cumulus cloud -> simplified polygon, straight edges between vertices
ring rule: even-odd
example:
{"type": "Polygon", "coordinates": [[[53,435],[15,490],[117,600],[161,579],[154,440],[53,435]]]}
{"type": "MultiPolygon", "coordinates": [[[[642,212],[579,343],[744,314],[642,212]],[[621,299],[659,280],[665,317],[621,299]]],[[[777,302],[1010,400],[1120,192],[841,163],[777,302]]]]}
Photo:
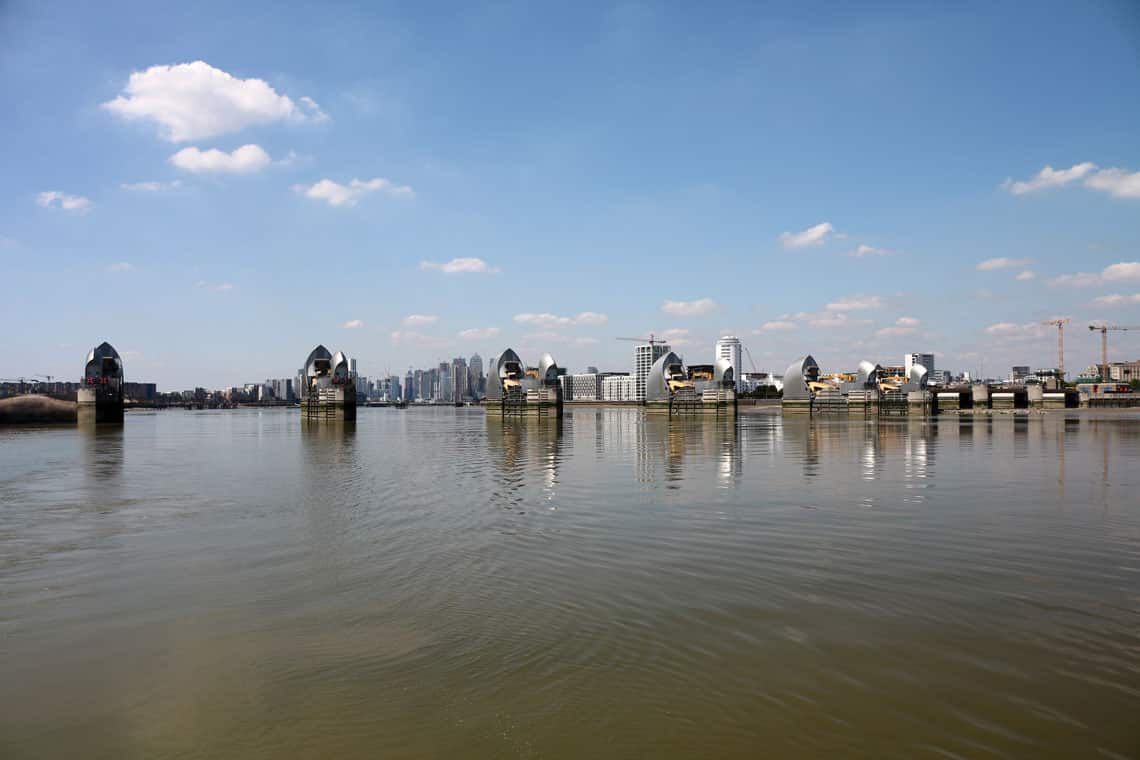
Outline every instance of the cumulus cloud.
{"type": "Polygon", "coordinates": [[[917,318],[906,316],[898,318],[893,326],[885,327],[880,329],[875,333],[880,337],[894,337],[912,335],[916,334],[921,323],[917,318]]]}
{"type": "Polygon", "coordinates": [[[205,280],[200,280],[195,283],[196,287],[201,289],[224,293],[232,291],[234,287],[230,282],[212,283],[205,280]]]}
{"type": "Polygon", "coordinates": [[[985,328],[984,332],[989,335],[999,337],[1039,337],[1045,334],[1043,326],[1036,322],[1029,322],[1020,324],[1008,322],[998,322],[985,328]]]}
{"type": "Polygon", "coordinates": [[[884,303],[883,299],[879,296],[869,296],[857,295],[839,299],[826,305],[825,310],[833,312],[840,312],[878,309],[883,307],[884,303]]]}
{"type": "Polygon", "coordinates": [[[1140,304],[1140,293],[1130,295],[1116,294],[1111,294],[1097,297],[1093,299],[1093,304],[1099,306],[1114,306],[1130,304],[1140,304]]]}
{"type": "Polygon", "coordinates": [[[1140,281],[1140,262],[1121,262],[1109,266],[1104,269],[1101,276],[1107,281],[1140,281]]]}
{"type": "Polygon", "coordinates": [[[390,333],[390,337],[393,344],[398,345],[412,345],[418,347],[427,347],[442,348],[449,344],[449,339],[438,336],[427,335],[416,331],[406,331],[398,330],[390,333]]]}
{"type": "Polygon", "coordinates": [[[382,191],[389,196],[398,197],[413,197],[415,192],[408,186],[396,185],[384,178],[376,178],[369,180],[352,179],[346,186],[326,178],[321,180],[310,186],[298,184],[293,186],[294,191],[302,193],[308,198],[327,201],[331,206],[355,206],[359,197],[367,193],[382,191]]]}
{"type": "Polygon", "coordinates": [[[420,269],[425,270],[436,270],[446,274],[477,273],[493,273],[501,271],[497,268],[493,268],[483,259],[475,257],[459,257],[443,263],[426,260],[420,262],[420,269]]]}
{"type": "Polygon", "coordinates": [[[1007,178],[1002,186],[1013,194],[1022,194],[1064,185],[1083,179],[1083,185],[1087,188],[1107,193],[1113,197],[1124,198],[1140,198],[1140,172],[1114,167],[1100,169],[1092,162],[1083,162],[1067,169],[1055,170],[1048,165],[1030,180],[1016,182],[1007,178]]]}
{"type": "Polygon", "coordinates": [[[125,272],[134,270],[134,266],[130,263],[125,261],[121,261],[108,265],[107,270],[111,272],[125,272]]]}
{"type": "Polygon", "coordinates": [[[783,246],[789,248],[799,248],[819,245],[825,242],[829,235],[835,235],[835,227],[829,222],[823,222],[800,232],[794,233],[785,231],[779,237],[783,246]]]}
{"type": "Polygon", "coordinates": [[[865,325],[869,323],[867,320],[853,320],[843,313],[832,311],[814,315],[807,315],[808,324],[813,327],[832,329],[849,327],[859,325],[865,325]]]}
{"type": "Polygon", "coordinates": [[[1083,162],[1066,169],[1057,170],[1048,165],[1031,178],[1023,181],[1015,181],[1008,177],[1001,186],[1011,193],[1017,195],[1024,194],[1054,187],[1062,186],[1078,180],[1086,176],[1096,168],[1095,164],[1088,162],[1083,162]]]}
{"type": "Polygon", "coordinates": [[[1059,286],[1074,287],[1087,287],[1101,285],[1102,279],[1099,274],[1082,272],[1078,273],[1061,275],[1050,279],[1048,284],[1055,287],[1059,286]]]}
{"type": "Polygon", "coordinates": [[[523,313],[513,316],[514,321],[523,324],[528,324],[546,328],[577,326],[599,326],[608,323],[608,315],[589,311],[580,312],[577,316],[563,316],[546,313],[523,313]]]}
{"type": "Polygon", "coordinates": [[[1036,275],[1033,271],[1029,270],[1024,270],[1017,275],[1015,279],[1019,281],[1027,281],[1035,279],[1036,275]]]}
{"type": "Polygon", "coordinates": [[[564,335],[553,331],[539,331],[541,332],[529,333],[522,336],[524,340],[535,342],[543,342],[548,343],[552,342],[567,343],[574,345],[592,345],[599,342],[597,338],[582,336],[573,337],[564,335]]]}
{"type": "Polygon", "coordinates": [[[363,321],[359,319],[351,319],[342,324],[341,327],[344,329],[358,329],[363,327],[364,325],[363,321]]]}
{"type": "Polygon", "coordinates": [[[475,340],[492,338],[498,336],[500,332],[500,328],[491,327],[487,328],[469,328],[462,330],[457,333],[458,337],[465,339],[471,339],[475,340]]]}
{"type": "Polygon", "coordinates": [[[169,189],[178,187],[182,184],[180,180],[175,180],[170,182],[147,181],[132,183],[123,183],[119,186],[125,190],[143,192],[157,192],[165,189],[169,189]]]}
{"type": "Polygon", "coordinates": [[[1106,282],[1140,281],[1140,262],[1119,262],[1106,267],[1100,274],[1083,272],[1063,275],[1052,278],[1049,282],[1049,286],[1086,287],[1098,286],[1106,282]]]}
{"type": "Polygon", "coordinates": [[[879,248],[864,244],[860,244],[847,255],[860,258],[868,256],[882,256],[893,255],[895,251],[883,248],[879,248]]]}
{"type": "Polygon", "coordinates": [[[766,332],[774,332],[794,330],[797,326],[795,322],[784,320],[773,320],[763,323],[758,329],[754,330],[754,334],[760,334],[766,332]]]}
{"type": "Polygon", "coordinates": [[[1140,198],[1140,172],[1130,172],[1126,170],[1117,168],[1109,168],[1100,171],[1086,179],[1084,184],[1088,188],[1106,192],[1115,197],[1124,198],[1140,198]]]}
{"type": "Polygon", "coordinates": [[[439,320],[439,315],[432,315],[412,314],[407,316],[402,320],[402,324],[409,327],[433,324],[439,320]]]}
{"type": "Polygon", "coordinates": [[[1021,258],[998,257],[985,260],[980,262],[976,265],[976,269],[980,271],[989,271],[1002,269],[1023,267],[1029,264],[1029,259],[1021,258]]]}
{"type": "Polygon", "coordinates": [[[327,120],[327,115],[310,97],[301,97],[298,104],[287,96],[278,93],[264,80],[253,78],[241,79],[201,61],[189,63],[153,66],[143,71],[132,72],[121,95],[102,104],[103,108],[127,121],[141,121],[158,124],[160,138],[176,143],[207,138],[238,131],[250,126],[279,121],[304,121],[319,122],[327,120]]]}
{"type": "Polygon", "coordinates": [[[89,210],[93,205],[92,201],[86,197],[70,195],[59,191],[47,191],[37,194],[36,203],[40,206],[46,208],[56,207],[67,211],[83,213],[89,210]]]}
{"type": "Polygon", "coordinates": [[[695,342],[690,336],[690,330],[681,328],[671,328],[655,335],[659,339],[667,343],[672,347],[680,347],[694,344],[695,342]]]}
{"type": "Polygon", "coordinates": [[[701,298],[693,301],[683,301],[667,300],[662,303],[660,307],[661,311],[676,316],[700,316],[705,315],[713,311],[718,306],[711,298],[701,298]]]}
{"type": "Polygon", "coordinates": [[[272,164],[270,156],[257,144],[246,144],[228,153],[215,148],[203,151],[196,147],[187,147],[170,156],[169,162],[177,168],[194,173],[219,173],[246,174],[256,172],[272,164]]]}

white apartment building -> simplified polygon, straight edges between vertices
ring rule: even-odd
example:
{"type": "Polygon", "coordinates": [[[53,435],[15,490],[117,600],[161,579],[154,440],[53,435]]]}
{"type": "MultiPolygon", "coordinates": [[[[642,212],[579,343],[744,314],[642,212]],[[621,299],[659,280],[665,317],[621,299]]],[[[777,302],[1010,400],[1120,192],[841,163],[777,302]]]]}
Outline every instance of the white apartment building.
{"type": "Polygon", "coordinates": [[[652,344],[639,344],[635,347],[634,364],[634,369],[632,377],[633,385],[633,396],[631,400],[644,401],[645,397],[646,379],[652,366],[657,359],[671,351],[669,344],[658,343],[652,344]]]}
{"type": "Polygon", "coordinates": [[[602,378],[602,400],[607,401],[628,401],[633,400],[633,378],[629,375],[609,375],[602,378]]]}
{"type": "Polygon", "coordinates": [[[594,373],[585,373],[570,375],[570,393],[568,397],[564,392],[564,399],[578,401],[597,401],[602,399],[602,376],[594,373]]]}
{"type": "Polygon", "coordinates": [[[737,393],[744,392],[744,374],[742,364],[742,344],[737,336],[723,336],[716,341],[714,355],[715,359],[725,359],[730,362],[736,382],[736,389],[737,393]]]}

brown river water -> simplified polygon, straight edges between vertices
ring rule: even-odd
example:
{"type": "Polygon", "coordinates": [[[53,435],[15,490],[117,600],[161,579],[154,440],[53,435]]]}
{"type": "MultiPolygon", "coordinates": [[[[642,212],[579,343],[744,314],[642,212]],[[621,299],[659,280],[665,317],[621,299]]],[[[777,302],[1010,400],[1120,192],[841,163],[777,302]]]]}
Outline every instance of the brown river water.
{"type": "Polygon", "coordinates": [[[734,423],[668,421],[630,409],[573,409],[563,421],[491,422],[477,409],[362,409],[354,427],[303,428],[295,410],[131,413],[118,429],[0,429],[0,758],[1133,758],[1140,757],[1140,414],[1084,413],[872,422],[743,415],[734,423]]]}

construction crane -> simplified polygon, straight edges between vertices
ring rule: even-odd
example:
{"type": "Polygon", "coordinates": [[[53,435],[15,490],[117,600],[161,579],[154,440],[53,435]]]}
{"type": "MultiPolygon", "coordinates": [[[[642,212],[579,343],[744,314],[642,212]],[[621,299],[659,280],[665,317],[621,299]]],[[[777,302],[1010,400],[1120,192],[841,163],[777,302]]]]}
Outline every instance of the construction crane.
{"type": "Polygon", "coordinates": [[[651,333],[648,338],[640,338],[620,337],[616,338],[617,340],[630,341],[642,343],[648,343],[651,347],[655,345],[662,345],[667,344],[668,341],[655,339],[654,335],[651,333]]]}
{"type": "Polygon", "coordinates": [[[752,367],[753,373],[759,373],[759,372],[752,356],[747,346],[742,343],[743,350],[748,357],[750,363],[752,367]]]}
{"type": "Polygon", "coordinates": [[[1090,331],[1101,331],[1101,352],[1102,356],[1101,369],[1101,381],[1105,383],[1109,382],[1109,370],[1107,356],[1107,331],[1117,331],[1140,330],[1140,326],[1097,325],[1088,325],[1090,331]]]}
{"type": "Polygon", "coordinates": [[[1063,340],[1064,325],[1070,323],[1072,319],[1066,318],[1058,318],[1060,319],[1048,320],[1041,322],[1042,325],[1055,325],[1058,329],[1058,368],[1060,375],[1060,381],[1063,388],[1065,378],[1063,340]]]}

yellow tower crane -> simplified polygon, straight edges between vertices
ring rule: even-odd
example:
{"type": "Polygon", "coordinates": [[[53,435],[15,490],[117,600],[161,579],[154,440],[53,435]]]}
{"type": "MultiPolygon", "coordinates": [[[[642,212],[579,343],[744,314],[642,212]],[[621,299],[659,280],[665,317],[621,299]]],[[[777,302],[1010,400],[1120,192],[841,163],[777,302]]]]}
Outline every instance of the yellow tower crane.
{"type": "Polygon", "coordinates": [[[1101,334],[1102,361],[1100,366],[1101,372],[1101,382],[1105,383],[1109,382],[1109,369],[1107,357],[1107,331],[1117,331],[1140,330],[1140,326],[1097,325],[1088,325],[1089,331],[1099,331],[1101,334]]]}
{"type": "Polygon", "coordinates": [[[1055,325],[1058,329],[1058,368],[1060,375],[1060,383],[1063,389],[1065,379],[1063,338],[1064,330],[1064,325],[1070,323],[1072,319],[1066,318],[1059,318],[1041,322],[1042,325],[1055,325]]]}

